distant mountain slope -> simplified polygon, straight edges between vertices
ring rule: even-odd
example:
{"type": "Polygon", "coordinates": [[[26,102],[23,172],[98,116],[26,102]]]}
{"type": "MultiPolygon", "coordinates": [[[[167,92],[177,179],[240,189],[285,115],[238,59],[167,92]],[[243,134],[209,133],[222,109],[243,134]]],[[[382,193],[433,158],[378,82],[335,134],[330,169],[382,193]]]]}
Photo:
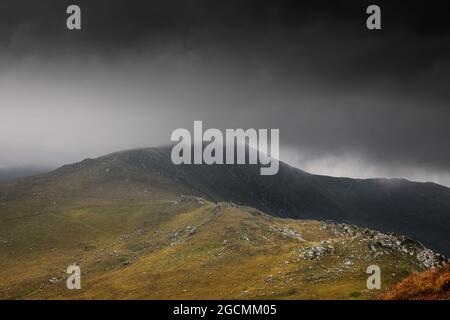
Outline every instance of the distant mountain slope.
{"type": "MultiPolygon", "coordinates": [[[[407,235],[444,254],[450,255],[450,189],[433,183],[419,183],[398,179],[362,179],[336,178],[310,174],[282,163],[278,174],[274,176],[260,176],[258,166],[244,165],[172,165],[169,148],[149,148],[118,152],[92,160],[86,160],[76,164],[65,166],[51,173],[35,177],[17,180],[13,183],[0,186],[0,202],[29,197],[31,192],[47,192],[47,196],[35,196],[35,202],[44,205],[52,198],[61,201],[75,202],[78,198],[83,201],[95,197],[144,196],[143,189],[148,192],[164,190],[173,193],[197,194],[213,201],[229,201],[256,208],[275,216],[344,222],[379,230],[407,235]]],[[[5,214],[15,215],[18,210],[13,210],[5,214]]],[[[8,206],[4,206],[3,211],[8,211],[8,206]]]]}
{"type": "Polygon", "coordinates": [[[46,172],[50,171],[50,169],[49,168],[39,167],[14,167],[10,168],[0,168],[0,182],[10,181],[17,178],[22,177],[40,174],[46,172]]]}

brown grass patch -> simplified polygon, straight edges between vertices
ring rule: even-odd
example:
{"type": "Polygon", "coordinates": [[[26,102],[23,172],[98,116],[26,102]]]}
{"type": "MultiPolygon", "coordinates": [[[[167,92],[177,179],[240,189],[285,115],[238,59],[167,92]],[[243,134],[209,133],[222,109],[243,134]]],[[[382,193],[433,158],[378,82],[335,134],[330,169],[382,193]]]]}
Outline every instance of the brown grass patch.
{"type": "Polygon", "coordinates": [[[414,273],[409,276],[403,281],[395,286],[389,291],[380,296],[381,299],[390,300],[450,300],[450,263],[441,268],[434,269],[421,273],[414,273]]]}

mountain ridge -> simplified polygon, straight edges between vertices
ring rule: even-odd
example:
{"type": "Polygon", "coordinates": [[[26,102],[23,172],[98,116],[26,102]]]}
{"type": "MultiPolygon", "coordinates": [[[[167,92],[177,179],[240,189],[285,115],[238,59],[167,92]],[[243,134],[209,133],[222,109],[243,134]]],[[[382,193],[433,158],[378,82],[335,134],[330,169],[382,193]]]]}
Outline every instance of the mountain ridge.
{"type": "MultiPolygon", "coordinates": [[[[302,219],[329,220],[353,224],[386,232],[404,234],[420,241],[431,248],[450,256],[450,241],[447,236],[450,232],[450,188],[433,183],[421,182],[411,182],[405,179],[386,179],[380,178],[360,179],[344,178],[310,174],[280,161],[280,172],[273,176],[259,176],[259,165],[174,165],[170,160],[170,147],[159,148],[141,148],[115,152],[93,159],[86,159],[80,162],[63,166],[51,172],[30,178],[24,178],[2,185],[3,195],[8,186],[28,184],[52,183],[52,179],[58,179],[66,175],[76,174],[82,170],[93,170],[98,167],[109,172],[118,174],[121,178],[128,179],[147,185],[152,185],[156,177],[165,183],[169,189],[175,186],[184,192],[198,195],[216,202],[227,201],[255,208],[275,216],[302,219]]],[[[90,185],[88,177],[82,184],[90,185]]]]}

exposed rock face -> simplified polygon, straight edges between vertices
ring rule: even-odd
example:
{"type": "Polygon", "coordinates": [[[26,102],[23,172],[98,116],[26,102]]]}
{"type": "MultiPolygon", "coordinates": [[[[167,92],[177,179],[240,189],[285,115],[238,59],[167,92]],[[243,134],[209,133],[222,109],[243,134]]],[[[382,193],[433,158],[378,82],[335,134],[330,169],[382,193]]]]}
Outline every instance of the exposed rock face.
{"type": "Polygon", "coordinates": [[[201,198],[201,197],[186,195],[180,195],[180,198],[176,200],[172,201],[171,200],[171,205],[174,206],[178,206],[183,203],[188,202],[195,202],[200,205],[206,204],[205,203],[205,199],[201,198]]]}
{"type": "Polygon", "coordinates": [[[339,237],[351,237],[358,238],[362,241],[367,241],[369,247],[374,253],[377,256],[394,252],[399,252],[406,255],[415,256],[418,261],[426,268],[439,267],[447,263],[448,259],[444,256],[425,247],[418,241],[409,238],[409,237],[392,233],[387,234],[377,231],[343,223],[326,222],[322,224],[321,228],[329,230],[339,237]]]}
{"type": "Polygon", "coordinates": [[[283,238],[284,239],[289,239],[287,238],[299,240],[300,241],[304,241],[303,236],[302,238],[301,232],[297,231],[297,230],[286,227],[281,228],[273,227],[273,231],[280,234],[283,238]]]}
{"type": "Polygon", "coordinates": [[[325,246],[319,245],[307,248],[300,251],[300,258],[304,259],[305,260],[312,260],[319,259],[324,256],[326,255],[333,254],[334,252],[334,247],[330,245],[325,246]]]}
{"type": "Polygon", "coordinates": [[[448,262],[447,258],[442,255],[434,253],[434,252],[428,249],[424,248],[423,250],[418,253],[417,253],[416,257],[424,266],[428,268],[435,267],[439,267],[443,265],[448,262]]]}

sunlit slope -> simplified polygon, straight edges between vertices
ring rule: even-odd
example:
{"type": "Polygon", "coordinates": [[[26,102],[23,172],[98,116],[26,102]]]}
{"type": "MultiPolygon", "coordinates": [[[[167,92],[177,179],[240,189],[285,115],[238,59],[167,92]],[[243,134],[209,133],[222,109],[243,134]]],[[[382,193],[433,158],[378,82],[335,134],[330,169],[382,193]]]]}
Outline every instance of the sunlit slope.
{"type": "Polygon", "coordinates": [[[274,298],[278,299],[329,298],[349,299],[356,298],[368,298],[377,293],[366,289],[366,267],[371,264],[377,264],[383,269],[383,288],[388,288],[413,271],[424,270],[424,265],[415,255],[423,249],[414,249],[414,256],[388,247],[373,251],[369,245],[378,242],[356,227],[345,227],[319,222],[274,218],[249,207],[241,207],[228,203],[215,204],[196,197],[181,196],[171,199],[130,203],[119,201],[113,203],[73,207],[61,212],[23,218],[21,223],[8,222],[1,225],[0,293],[2,298],[20,298],[24,299],[53,298],[61,299],[86,298],[143,299],[274,298]],[[80,265],[82,272],[82,290],[67,290],[65,269],[71,264],[80,265]]]}

